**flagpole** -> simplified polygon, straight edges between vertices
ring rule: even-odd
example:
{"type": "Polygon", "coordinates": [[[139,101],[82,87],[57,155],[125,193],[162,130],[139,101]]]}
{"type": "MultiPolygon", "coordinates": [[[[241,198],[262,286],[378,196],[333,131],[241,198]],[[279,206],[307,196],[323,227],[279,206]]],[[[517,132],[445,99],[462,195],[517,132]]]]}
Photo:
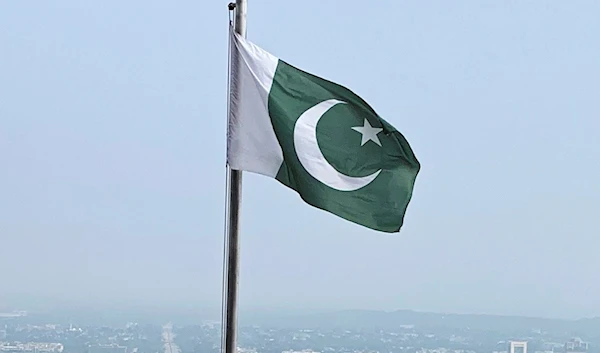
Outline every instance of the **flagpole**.
{"type": "MultiPolygon", "coordinates": [[[[228,184],[227,237],[225,241],[227,259],[226,264],[224,309],[224,321],[222,353],[236,353],[237,349],[238,290],[239,278],[239,230],[242,184],[242,171],[238,170],[234,170],[227,166],[229,179],[228,184]]],[[[236,0],[235,5],[230,4],[229,9],[235,11],[234,30],[240,35],[245,37],[246,33],[246,22],[247,0],[236,0]]],[[[231,55],[232,60],[239,60],[238,55],[231,55]]],[[[231,65],[238,65],[238,62],[232,62],[231,65]]],[[[229,89],[237,89],[235,86],[229,89]]]]}

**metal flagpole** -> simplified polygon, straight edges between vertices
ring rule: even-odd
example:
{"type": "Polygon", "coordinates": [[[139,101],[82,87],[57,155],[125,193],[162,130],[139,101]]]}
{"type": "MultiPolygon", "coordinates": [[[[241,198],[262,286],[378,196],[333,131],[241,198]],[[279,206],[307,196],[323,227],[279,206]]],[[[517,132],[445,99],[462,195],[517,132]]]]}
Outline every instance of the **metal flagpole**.
{"type": "MultiPolygon", "coordinates": [[[[239,221],[241,201],[242,183],[242,172],[238,170],[234,170],[227,166],[228,170],[228,202],[227,219],[226,258],[225,293],[224,304],[224,314],[223,345],[222,349],[223,353],[236,353],[237,346],[236,342],[237,338],[237,324],[239,269],[239,221]]],[[[246,14],[247,4],[246,0],[236,0],[235,6],[229,5],[230,10],[235,9],[235,15],[234,30],[240,35],[245,37],[246,33],[246,14]]],[[[237,61],[230,64],[232,65],[239,65],[237,55],[231,55],[231,59],[237,61]]],[[[230,90],[238,88],[230,86],[230,90]]]]}

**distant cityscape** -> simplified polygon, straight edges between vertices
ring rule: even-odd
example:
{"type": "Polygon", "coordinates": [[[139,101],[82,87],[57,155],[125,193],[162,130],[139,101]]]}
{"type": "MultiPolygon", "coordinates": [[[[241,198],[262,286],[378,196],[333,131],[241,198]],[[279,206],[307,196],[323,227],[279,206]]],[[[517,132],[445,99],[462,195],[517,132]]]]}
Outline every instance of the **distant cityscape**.
{"type": "MultiPolygon", "coordinates": [[[[596,342],[600,339],[599,321],[595,319],[575,321],[484,316],[473,315],[469,316],[406,312],[389,313],[357,312],[336,314],[266,319],[239,326],[238,353],[484,353],[599,353],[596,342]]],[[[9,353],[219,353],[221,343],[221,330],[219,321],[206,321],[195,324],[124,322],[118,325],[65,323],[61,321],[40,323],[40,319],[22,310],[8,313],[0,313],[0,352],[9,353]]]]}

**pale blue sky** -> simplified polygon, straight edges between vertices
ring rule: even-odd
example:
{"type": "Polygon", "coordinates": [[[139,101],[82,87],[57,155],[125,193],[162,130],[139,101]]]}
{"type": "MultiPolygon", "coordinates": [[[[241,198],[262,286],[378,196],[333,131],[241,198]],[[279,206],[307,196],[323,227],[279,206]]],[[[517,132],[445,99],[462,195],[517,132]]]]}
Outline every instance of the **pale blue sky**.
{"type": "MultiPolygon", "coordinates": [[[[245,174],[243,195],[241,307],[333,309],[346,308],[396,309],[559,316],[600,316],[600,232],[597,225],[600,208],[600,1],[269,1],[249,0],[248,37],[263,48],[297,67],[352,88],[407,137],[422,165],[402,233],[394,235],[373,232],[306,205],[294,193],[268,178],[245,174]]],[[[9,306],[20,298],[128,305],[218,306],[220,302],[223,221],[227,54],[227,1],[63,1],[51,2],[1,1],[0,6],[0,265],[1,277],[0,306],[9,306]]]]}

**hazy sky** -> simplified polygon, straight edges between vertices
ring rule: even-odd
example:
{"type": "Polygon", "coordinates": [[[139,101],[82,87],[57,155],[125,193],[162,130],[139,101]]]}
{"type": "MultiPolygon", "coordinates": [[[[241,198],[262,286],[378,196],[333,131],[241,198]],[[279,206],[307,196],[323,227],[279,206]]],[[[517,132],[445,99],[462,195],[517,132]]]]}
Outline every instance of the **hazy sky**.
{"type": "MultiPolygon", "coordinates": [[[[249,0],[248,39],[295,66],[352,88],[407,137],[422,165],[402,233],[393,235],[374,232],[313,208],[275,180],[246,173],[244,177],[242,229],[241,307],[400,309],[577,317],[600,315],[600,243],[598,221],[600,200],[600,1],[335,1],[331,0],[275,1],[249,0]]],[[[228,14],[225,1],[1,1],[0,16],[0,308],[28,298],[52,302],[219,306],[221,291],[225,173],[225,140],[228,14]]]]}

